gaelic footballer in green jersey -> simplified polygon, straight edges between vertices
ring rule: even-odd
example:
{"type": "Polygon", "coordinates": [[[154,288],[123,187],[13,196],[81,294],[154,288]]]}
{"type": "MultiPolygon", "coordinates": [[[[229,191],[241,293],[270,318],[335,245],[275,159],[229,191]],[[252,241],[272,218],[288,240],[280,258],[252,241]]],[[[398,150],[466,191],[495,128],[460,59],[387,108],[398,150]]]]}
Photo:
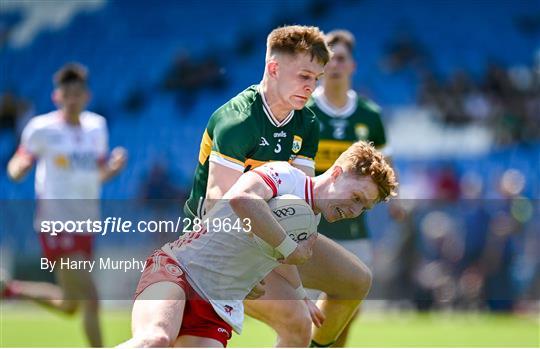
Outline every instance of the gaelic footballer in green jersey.
{"type": "MultiPolygon", "coordinates": [[[[368,99],[359,96],[352,89],[347,92],[347,102],[344,107],[338,109],[333,107],[324,96],[323,89],[320,87],[314,91],[312,98],[307,105],[316,115],[320,123],[320,138],[318,152],[315,161],[317,175],[323,173],[330,167],[343,151],[356,141],[360,140],[373,142],[374,146],[385,153],[386,138],[383,124],[381,119],[379,106],[368,99]]],[[[342,240],[364,238],[368,236],[364,215],[360,215],[357,219],[343,221],[330,225],[326,220],[322,219],[319,225],[319,231],[333,239],[338,239],[342,240]]]]}
{"type": "Polygon", "coordinates": [[[192,191],[184,207],[185,214],[189,217],[201,217],[204,213],[204,199],[206,194],[209,166],[209,162],[213,161],[221,165],[244,172],[270,161],[287,161],[292,164],[314,167],[314,159],[319,138],[319,124],[315,116],[308,109],[294,110],[280,123],[273,115],[258,85],[253,85],[245,90],[214,112],[209,121],[202,138],[192,191]]]}

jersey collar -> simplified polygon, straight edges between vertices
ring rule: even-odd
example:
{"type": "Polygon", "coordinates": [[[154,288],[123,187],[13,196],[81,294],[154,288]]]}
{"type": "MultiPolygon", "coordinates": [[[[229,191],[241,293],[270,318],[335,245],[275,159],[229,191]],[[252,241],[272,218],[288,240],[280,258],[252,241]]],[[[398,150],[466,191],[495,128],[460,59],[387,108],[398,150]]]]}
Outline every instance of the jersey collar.
{"type": "Polygon", "coordinates": [[[311,207],[314,211],[315,208],[314,206],[313,187],[313,183],[311,177],[307,176],[306,175],[304,190],[305,190],[304,194],[305,200],[311,207]]]}
{"type": "Polygon", "coordinates": [[[271,111],[271,110],[267,102],[263,92],[261,91],[260,84],[258,87],[258,91],[261,96],[262,101],[263,105],[263,109],[265,113],[271,124],[275,126],[276,127],[282,127],[289,123],[292,119],[294,114],[294,110],[291,110],[291,111],[284,120],[281,121],[281,122],[277,120],[271,111]]]}
{"type": "Polygon", "coordinates": [[[324,89],[322,86],[318,86],[314,92],[312,96],[316,104],[320,110],[331,117],[338,118],[346,118],[353,114],[356,109],[358,96],[354,90],[347,91],[347,96],[348,100],[344,107],[340,108],[337,108],[331,105],[324,94],[324,89]]]}

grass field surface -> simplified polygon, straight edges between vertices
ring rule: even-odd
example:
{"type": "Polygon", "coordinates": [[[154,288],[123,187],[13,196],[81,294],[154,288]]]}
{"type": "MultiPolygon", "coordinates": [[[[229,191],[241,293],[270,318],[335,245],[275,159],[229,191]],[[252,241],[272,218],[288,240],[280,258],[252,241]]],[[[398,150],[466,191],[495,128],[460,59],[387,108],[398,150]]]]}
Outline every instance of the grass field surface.
{"type": "MultiPolygon", "coordinates": [[[[487,314],[440,313],[417,314],[411,312],[397,313],[370,312],[363,313],[351,331],[350,346],[357,347],[540,347],[540,320],[531,317],[487,314]]],[[[28,303],[18,304],[0,303],[0,347],[79,347],[87,345],[83,336],[81,320],[80,316],[70,317],[58,315],[28,303]]],[[[114,346],[130,336],[129,310],[108,310],[103,312],[101,322],[104,333],[105,346],[114,346]]],[[[273,331],[258,321],[247,318],[242,336],[234,335],[228,347],[272,347],[275,339],[273,331]]]]}

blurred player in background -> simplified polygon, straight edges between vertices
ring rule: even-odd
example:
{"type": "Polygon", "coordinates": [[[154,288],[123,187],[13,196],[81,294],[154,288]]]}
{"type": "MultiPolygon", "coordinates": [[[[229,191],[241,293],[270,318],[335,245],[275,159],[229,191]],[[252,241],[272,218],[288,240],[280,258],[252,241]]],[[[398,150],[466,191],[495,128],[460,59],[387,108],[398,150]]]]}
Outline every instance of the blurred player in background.
{"type": "MultiPolygon", "coordinates": [[[[287,26],[273,30],[268,37],[265,70],[261,83],[248,88],[216,111],[210,119],[202,139],[193,188],[185,207],[187,217],[201,217],[225,194],[244,172],[270,161],[288,161],[309,176],[315,176],[314,160],[319,140],[319,124],[313,113],[304,107],[311,95],[331,55],[322,33],[317,27],[287,26]]],[[[356,257],[323,235],[315,244],[312,258],[299,269],[303,284],[308,287],[324,291],[334,302],[323,310],[326,321],[313,334],[316,343],[331,343],[335,341],[356,310],[361,300],[366,296],[371,284],[371,275],[368,268],[356,257]]],[[[296,291],[278,275],[271,273],[265,280],[266,286],[255,287],[250,297],[254,298],[264,294],[260,299],[245,301],[246,313],[270,325],[278,335],[277,346],[306,347],[312,338],[311,319],[308,311],[311,300],[305,302],[291,300],[296,291]]],[[[332,220],[348,214],[335,207],[332,220]]]]}
{"type": "MultiPolygon", "coordinates": [[[[353,55],[355,39],[351,32],[343,30],[336,30],[326,34],[326,42],[333,52],[332,58],[325,68],[324,78],[321,85],[316,89],[307,105],[316,115],[320,122],[321,128],[319,147],[315,162],[317,176],[329,169],[343,151],[356,141],[361,140],[372,142],[377,148],[387,155],[386,138],[379,107],[369,99],[358,96],[352,88],[352,78],[356,65],[353,55]]],[[[337,242],[358,257],[370,267],[372,258],[365,215],[361,215],[356,219],[330,223],[323,217],[319,225],[318,231],[337,242]]],[[[344,347],[350,322],[334,345],[338,347],[344,347]]],[[[319,304],[323,308],[331,305],[323,300],[328,299],[324,294],[319,304]]]]}
{"type": "MultiPolygon", "coordinates": [[[[58,109],[45,115],[34,117],[23,130],[21,143],[17,151],[8,164],[8,174],[15,181],[21,180],[37,160],[37,166],[35,180],[35,188],[37,200],[34,225],[38,233],[44,256],[50,261],[57,261],[61,258],[68,258],[72,261],[84,261],[92,258],[93,250],[93,236],[86,232],[63,233],[53,236],[48,232],[41,231],[41,222],[45,220],[76,220],[99,219],[99,200],[102,182],[116,175],[124,167],[126,160],[126,151],[122,148],[115,148],[109,158],[108,149],[108,134],[105,117],[84,110],[90,98],[87,82],[87,69],[80,64],[70,63],[61,68],[54,76],[55,89],[52,98],[58,109]]],[[[5,294],[34,300],[41,304],[68,314],[74,314],[78,307],[82,307],[85,332],[91,346],[99,347],[103,344],[98,318],[98,294],[90,273],[86,270],[69,269],[56,266],[55,273],[58,285],[38,282],[12,281],[7,283],[5,294]]]]}
{"type": "MultiPolygon", "coordinates": [[[[226,346],[232,330],[240,334],[244,317],[242,302],[253,285],[273,270],[295,291],[290,300],[307,301],[312,322],[319,327],[323,318],[317,307],[308,300],[297,271],[293,266],[309,259],[317,234],[312,235],[307,239],[295,242],[278,222],[266,202],[277,196],[289,194],[302,199],[310,206],[304,209],[321,215],[332,221],[355,217],[376,204],[393,196],[397,185],[393,172],[379,152],[365,142],[358,142],[345,151],[327,172],[313,179],[286,162],[273,162],[244,173],[232,187],[204,218],[207,222],[219,221],[219,225],[203,225],[174,242],[167,244],[150,256],[138,286],[132,316],[133,338],[123,344],[127,347],[213,347],[226,346]],[[228,228],[220,223],[228,221],[233,225],[240,220],[244,228],[228,228]],[[335,216],[335,207],[339,207],[347,214],[335,216]]],[[[316,234],[317,218],[311,213],[304,230],[316,234]]],[[[286,205],[299,205],[294,200],[286,205]]]]}

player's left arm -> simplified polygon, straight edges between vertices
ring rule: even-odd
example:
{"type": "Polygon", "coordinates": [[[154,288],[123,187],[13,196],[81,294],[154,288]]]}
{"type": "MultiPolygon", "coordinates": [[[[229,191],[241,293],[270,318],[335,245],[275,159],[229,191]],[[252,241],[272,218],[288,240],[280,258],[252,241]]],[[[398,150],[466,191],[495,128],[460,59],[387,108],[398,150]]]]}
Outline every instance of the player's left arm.
{"type": "Polygon", "coordinates": [[[98,156],[99,175],[101,182],[105,182],[115,177],[124,168],[127,161],[127,150],[122,147],[115,147],[108,156],[109,145],[108,138],[108,130],[106,122],[104,118],[101,118],[96,121],[98,125],[96,132],[96,144],[98,156]]]}
{"type": "Polygon", "coordinates": [[[259,237],[267,243],[273,248],[281,252],[284,257],[280,262],[288,264],[303,264],[312,256],[312,248],[316,238],[316,234],[314,234],[307,239],[297,243],[292,240],[273,215],[267,203],[267,201],[276,196],[278,192],[278,188],[270,177],[255,170],[243,174],[228,192],[224,195],[223,199],[229,200],[230,206],[242,221],[249,220],[250,231],[259,237]]]}
{"type": "Polygon", "coordinates": [[[123,168],[124,168],[127,161],[127,150],[122,147],[115,147],[111,152],[110,157],[99,162],[100,179],[103,183],[111,179],[120,173],[123,168]]]}

